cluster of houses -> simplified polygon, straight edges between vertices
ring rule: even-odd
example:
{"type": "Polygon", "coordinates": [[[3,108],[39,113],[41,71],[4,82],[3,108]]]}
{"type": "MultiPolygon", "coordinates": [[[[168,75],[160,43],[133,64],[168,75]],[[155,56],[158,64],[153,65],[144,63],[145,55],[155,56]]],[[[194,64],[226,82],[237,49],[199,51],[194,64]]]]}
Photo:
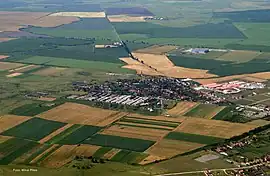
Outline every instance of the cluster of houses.
{"type": "Polygon", "coordinates": [[[89,94],[85,97],[82,97],[83,99],[99,101],[102,101],[110,103],[115,103],[133,105],[145,105],[145,103],[149,103],[149,99],[152,102],[153,99],[158,100],[182,100],[199,102],[208,103],[216,103],[220,101],[220,100],[225,101],[225,100],[211,94],[207,94],[203,92],[193,89],[199,84],[189,79],[182,79],[162,77],[144,77],[141,79],[122,79],[115,81],[108,81],[101,84],[91,84],[74,82],[73,87],[75,90],[87,92],[89,94]]]}
{"type": "MultiPolygon", "coordinates": [[[[132,106],[140,106],[138,107],[146,106],[150,106],[159,105],[159,101],[157,99],[148,97],[144,97],[129,95],[119,95],[115,94],[103,93],[91,92],[91,93],[84,95],[71,95],[67,97],[67,99],[71,99],[82,100],[91,101],[108,103],[113,104],[118,104],[132,106]]],[[[154,110],[150,108],[148,110],[152,112],[154,110]]]]}
{"type": "Polygon", "coordinates": [[[253,82],[249,83],[244,81],[240,81],[236,80],[237,81],[233,81],[221,83],[216,83],[206,84],[195,88],[198,90],[200,90],[204,89],[213,91],[225,94],[234,94],[239,93],[244,90],[248,90],[261,89],[265,88],[266,85],[262,83],[253,82]]]}
{"type": "Polygon", "coordinates": [[[270,108],[268,106],[261,104],[257,104],[253,105],[237,105],[235,109],[238,112],[242,115],[251,119],[259,119],[264,118],[270,116],[270,108]]]}

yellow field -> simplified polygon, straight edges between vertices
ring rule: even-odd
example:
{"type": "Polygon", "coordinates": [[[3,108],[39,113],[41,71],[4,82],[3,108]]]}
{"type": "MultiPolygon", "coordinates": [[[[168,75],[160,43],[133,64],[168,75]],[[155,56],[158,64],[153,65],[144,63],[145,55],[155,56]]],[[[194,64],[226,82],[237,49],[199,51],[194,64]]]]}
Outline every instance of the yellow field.
{"type": "Polygon", "coordinates": [[[34,164],[38,162],[39,158],[40,159],[46,154],[50,152],[55,149],[55,148],[59,146],[59,144],[55,144],[53,145],[46,150],[44,152],[40,154],[35,158],[31,161],[30,160],[30,164],[34,164]]]}
{"type": "Polygon", "coordinates": [[[24,64],[17,63],[5,62],[0,62],[0,72],[2,70],[3,71],[12,69],[24,66],[24,64]]]}
{"type": "Polygon", "coordinates": [[[43,101],[51,102],[55,100],[56,100],[56,98],[50,97],[41,97],[39,98],[38,99],[38,100],[43,101]]]}
{"type": "Polygon", "coordinates": [[[75,17],[67,17],[47,16],[50,14],[46,12],[17,12],[1,11],[0,14],[0,31],[19,31],[20,28],[26,25],[38,26],[43,27],[53,27],[58,26],[64,24],[68,24],[79,20],[79,18],[75,17]]]}
{"type": "Polygon", "coordinates": [[[27,65],[25,66],[13,69],[10,69],[9,72],[20,72],[20,73],[31,70],[37,68],[42,67],[38,65],[27,65]]]}
{"type": "Polygon", "coordinates": [[[267,80],[253,77],[247,76],[249,77],[246,77],[242,78],[242,80],[250,82],[266,82],[267,80]]]}
{"type": "Polygon", "coordinates": [[[101,109],[88,106],[80,104],[72,103],[66,103],[64,104],[59,106],[48,111],[38,115],[38,117],[39,117],[50,120],[63,122],[66,123],[77,124],[92,125],[101,126],[105,126],[122,117],[126,115],[126,113],[124,113],[116,111],[101,109]]]}
{"type": "Polygon", "coordinates": [[[270,121],[265,120],[261,119],[257,119],[259,120],[254,120],[250,122],[245,123],[247,124],[252,125],[262,126],[270,124],[270,121]]]}
{"type": "Polygon", "coordinates": [[[101,134],[111,135],[132,138],[144,139],[145,140],[157,141],[159,140],[168,134],[170,132],[167,130],[163,130],[147,128],[135,127],[120,125],[114,125],[110,127],[101,132],[101,134]]]}
{"type": "Polygon", "coordinates": [[[44,160],[41,163],[42,166],[50,168],[59,168],[63,166],[74,159],[76,155],[77,156],[84,156],[88,157],[93,155],[100,147],[99,146],[87,145],[79,145],[81,146],[73,145],[63,145],[53,153],[44,160]]]}
{"type": "Polygon", "coordinates": [[[52,138],[56,136],[67,129],[73,125],[74,124],[68,124],[58,129],[50,134],[39,141],[40,144],[41,142],[41,144],[46,142],[50,140],[52,138]]]}
{"type": "Polygon", "coordinates": [[[5,76],[9,78],[16,77],[22,75],[23,75],[23,73],[19,73],[15,72],[17,73],[12,73],[5,76]]]}
{"type": "Polygon", "coordinates": [[[162,45],[164,46],[155,45],[145,48],[134,51],[137,53],[142,53],[155,54],[159,55],[166,54],[168,52],[173,50],[177,48],[176,46],[162,45]]]}
{"type": "Polygon", "coordinates": [[[5,116],[0,116],[0,133],[18,125],[30,119],[31,117],[24,116],[8,115],[3,115],[5,116]]]}
{"type": "Polygon", "coordinates": [[[175,130],[175,131],[187,133],[211,136],[222,138],[231,138],[231,137],[240,135],[253,129],[259,126],[257,125],[250,125],[246,124],[234,123],[216,120],[212,120],[199,118],[186,118],[175,130]]]}
{"type": "Polygon", "coordinates": [[[109,15],[108,18],[109,21],[112,22],[143,22],[147,21],[144,19],[149,16],[142,16],[136,17],[136,16],[120,15],[109,15]]]}
{"type": "Polygon", "coordinates": [[[255,58],[261,54],[260,52],[250,51],[234,50],[235,51],[231,51],[219,57],[217,60],[221,60],[230,61],[238,62],[240,63],[247,62],[255,58]]]}
{"type": "Polygon", "coordinates": [[[54,16],[65,17],[73,17],[88,18],[104,18],[106,17],[105,12],[56,12],[58,13],[54,13],[49,15],[50,17],[54,16]]]}
{"type": "Polygon", "coordinates": [[[54,67],[50,67],[48,68],[42,69],[35,72],[32,74],[43,76],[53,76],[65,70],[66,70],[66,68],[54,67]]]}
{"type": "Polygon", "coordinates": [[[189,102],[183,101],[181,102],[180,102],[173,108],[169,110],[168,109],[168,114],[175,117],[183,115],[190,110],[198,105],[198,103],[193,102],[189,102]]]}
{"type": "Polygon", "coordinates": [[[137,71],[138,74],[153,75],[151,76],[158,75],[177,78],[202,78],[217,77],[217,75],[210,74],[209,75],[208,70],[195,69],[191,69],[182,67],[174,66],[174,64],[168,59],[166,55],[159,55],[153,54],[139,53],[135,52],[134,54],[133,52],[134,57],[138,58],[139,62],[135,60],[125,58],[121,58],[121,60],[127,63],[129,65],[124,66],[124,68],[132,69],[137,71]],[[151,66],[152,68],[149,67],[151,66]]]}
{"type": "Polygon", "coordinates": [[[146,152],[147,153],[151,155],[157,156],[168,159],[174,156],[185,153],[204,146],[203,144],[194,143],[190,142],[180,141],[167,139],[163,139],[155,144],[149,148],[146,152]]]}
{"type": "Polygon", "coordinates": [[[144,159],[144,160],[139,163],[140,165],[144,165],[148,164],[153,163],[156,161],[158,161],[166,159],[166,158],[158,156],[153,155],[149,155],[149,156],[144,159]]]}

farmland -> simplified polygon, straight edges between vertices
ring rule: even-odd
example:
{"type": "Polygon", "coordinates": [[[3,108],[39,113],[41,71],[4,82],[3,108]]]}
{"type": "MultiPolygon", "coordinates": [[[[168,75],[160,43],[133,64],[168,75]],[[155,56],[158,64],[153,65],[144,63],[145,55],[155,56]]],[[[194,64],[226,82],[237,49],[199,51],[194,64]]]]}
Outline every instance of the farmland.
{"type": "Polygon", "coordinates": [[[180,132],[194,134],[200,135],[211,136],[221,138],[230,138],[234,136],[237,136],[245,132],[247,132],[257,127],[258,126],[252,125],[250,125],[235,123],[228,122],[215,120],[211,120],[199,118],[186,118],[181,124],[175,131],[180,132]]]}
{"type": "Polygon", "coordinates": [[[201,118],[211,119],[212,118],[226,107],[222,106],[217,106],[209,104],[201,104],[197,106],[186,113],[183,115],[187,116],[201,118]]]}
{"type": "Polygon", "coordinates": [[[48,120],[53,120],[62,122],[67,123],[73,123],[89,125],[104,126],[105,126],[120,118],[125,115],[119,112],[115,111],[99,109],[100,108],[95,108],[84,105],[73,103],[66,103],[64,104],[59,106],[55,108],[43,113],[37,116],[48,120]],[[89,114],[91,114],[90,118],[89,114]]]}
{"type": "Polygon", "coordinates": [[[37,118],[33,118],[20,124],[16,126],[1,133],[1,134],[9,136],[13,136],[23,138],[34,140],[39,140],[43,138],[52,132],[65,125],[65,124],[59,122],[55,122],[41,119],[37,118]],[[40,129],[43,129],[41,132],[40,129]]]}
{"type": "MultiPolygon", "coordinates": [[[[73,84],[106,85],[110,81],[121,79],[146,79],[148,75],[178,78],[191,78],[203,84],[235,80],[266,83],[269,88],[270,73],[269,2],[261,2],[253,0],[195,1],[119,0],[82,1],[48,0],[14,0],[0,2],[0,154],[0,175],[16,175],[13,168],[38,168],[38,175],[110,175],[115,176],[138,175],[156,175],[177,172],[218,168],[237,167],[225,161],[225,157],[209,150],[215,144],[219,145],[225,140],[241,135],[261,126],[268,124],[268,119],[259,119],[244,124],[232,111],[235,107],[229,103],[221,106],[198,102],[164,100],[165,104],[158,115],[152,115],[149,108],[147,113],[135,110],[129,111],[127,105],[121,106],[114,104],[108,106],[101,103],[96,105],[83,100],[67,99],[72,95],[84,95],[87,91],[74,89],[73,84]],[[211,52],[204,54],[189,53],[191,48],[209,48],[211,52]],[[220,158],[210,161],[200,162],[196,159],[206,155],[216,155],[220,158]]],[[[258,90],[249,90],[242,100],[235,96],[233,103],[247,105],[261,104],[270,106],[269,89],[258,90]],[[255,94],[247,97],[248,93],[255,94]]],[[[245,157],[256,158],[267,154],[269,143],[265,134],[264,138],[259,138],[260,143],[244,147],[237,152],[245,157]]],[[[130,90],[129,95],[136,96],[144,92],[130,90]]],[[[159,99],[159,95],[150,95],[159,99]]],[[[121,95],[125,90],[119,89],[121,95]]],[[[158,105],[162,107],[163,100],[158,105]]],[[[106,86],[102,89],[107,90],[106,86]]]]}
{"type": "Polygon", "coordinates": [[[152,141],[139,139],[122,137],[118,136],[106,135],[100,134],[98,134],[93,137],[83,142],[86,144],[96,145],[112,147],[123,149],[131,150],[139,152],[143,152],[144,151],[152,145],[155,143],[152,141]]]}

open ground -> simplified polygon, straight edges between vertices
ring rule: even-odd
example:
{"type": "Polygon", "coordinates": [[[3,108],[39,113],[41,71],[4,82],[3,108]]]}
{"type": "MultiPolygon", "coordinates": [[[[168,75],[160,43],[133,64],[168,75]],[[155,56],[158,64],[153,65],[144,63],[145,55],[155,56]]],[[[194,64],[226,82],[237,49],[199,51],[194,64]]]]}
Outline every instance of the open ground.
{"type": "Polygon", "coordinates": [[[37,116],[45,119],[58,121],[67,123],[91,125],[101,126],[105,126],[110,124],[114,121],[126,115],[126,113],[118,112],[117,111],[107,110],[96,108],[91,107],[84,105],[73,103],[66,103],[64,104],[59,106],[55,108],[43,113],[37,116]]]}
{"type": "Polygon", "coordinates": [[[231,137],[240,135],[253,129],[259,126],[255,125],[252,125],[236,123],[226,122],[225,121],[211,120],[199,118],[186,118],[175,131],[180,132],[210,136],[222,138],[231,138],[231,137]]]}

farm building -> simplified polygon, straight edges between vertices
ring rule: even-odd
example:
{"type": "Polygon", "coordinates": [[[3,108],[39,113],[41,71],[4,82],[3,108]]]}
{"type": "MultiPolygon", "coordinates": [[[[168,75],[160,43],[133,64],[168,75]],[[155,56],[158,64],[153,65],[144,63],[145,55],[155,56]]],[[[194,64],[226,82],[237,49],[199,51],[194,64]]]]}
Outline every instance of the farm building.
{"type": "Polygon", "coordinates": [[[191,53],[196,54],[205,54],[209,52],[209,49],[207,48],[195,48],[191,50],[191,53]]]}

